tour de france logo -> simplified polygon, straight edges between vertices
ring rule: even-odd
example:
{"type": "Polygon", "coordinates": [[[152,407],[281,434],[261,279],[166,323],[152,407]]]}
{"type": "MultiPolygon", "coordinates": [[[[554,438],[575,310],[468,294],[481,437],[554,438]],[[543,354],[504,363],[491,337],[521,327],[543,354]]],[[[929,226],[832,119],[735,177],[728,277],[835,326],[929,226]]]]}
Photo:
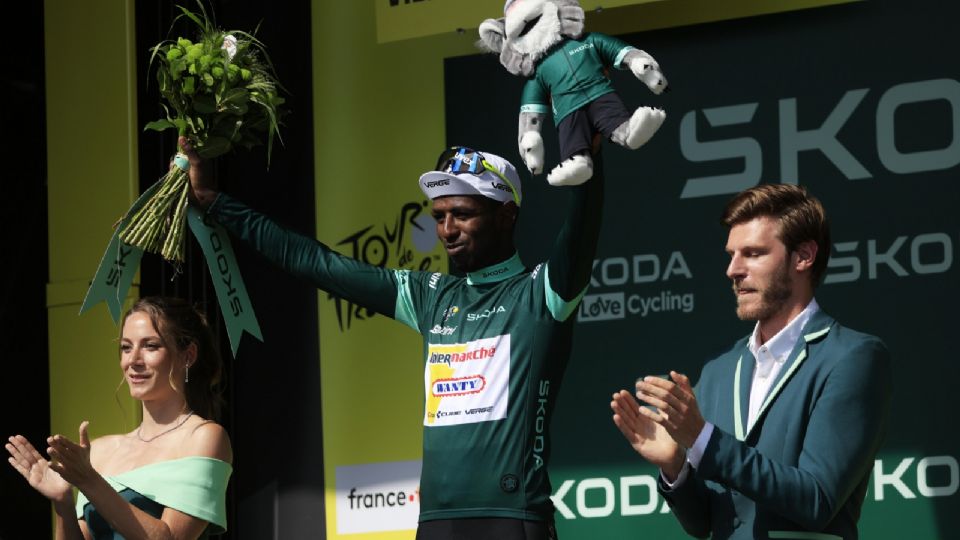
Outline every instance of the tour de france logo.
{"type": "MultiPolygon", "coordinates": [[[[438,242],[433,218],[429,215],[429,200],[405,202],[394,217],[379,224],[366,225],[336,243],[337,250],[343,254],[371,265],[386,268],[406,269],[418,271],[435,272],[440,270],[441,257],[437,254],[432,254],[438,242]]],[[[333,302],[340,331],[348,331],[355,321],[363,321],[373,317],[376,312],[348,301],[329,292],[327,298],[333,302]]]]}

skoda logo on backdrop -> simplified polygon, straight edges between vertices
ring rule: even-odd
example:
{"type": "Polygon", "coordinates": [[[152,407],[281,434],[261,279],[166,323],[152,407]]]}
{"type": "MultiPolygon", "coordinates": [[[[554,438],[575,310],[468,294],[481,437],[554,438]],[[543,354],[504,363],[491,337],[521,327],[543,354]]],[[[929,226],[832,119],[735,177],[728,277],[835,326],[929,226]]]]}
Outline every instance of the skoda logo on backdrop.
{"type": "Polygon", "coordinates": [[[669,255],[649,254],[610,257],[594,261],[589,291],[593,293],[584,296],[577,310],[577,321],[590,322],[624,319],[630,317],[645,317],[666,313],[690,314],[694,309],[695,303],[694,293],[683,291],[684,287],[693,276],[682,251],[673,251],[669,255]]]}

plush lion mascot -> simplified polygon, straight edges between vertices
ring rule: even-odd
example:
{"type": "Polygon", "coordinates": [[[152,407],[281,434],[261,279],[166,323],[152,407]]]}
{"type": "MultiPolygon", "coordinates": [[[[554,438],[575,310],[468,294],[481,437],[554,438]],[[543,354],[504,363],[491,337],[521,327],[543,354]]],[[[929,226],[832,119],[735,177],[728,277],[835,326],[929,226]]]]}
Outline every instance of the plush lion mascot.
{"type": "Polygon", "coordinates": [[[665,112],[657,108],[641,107],[630,114],[605,74],[608,67],[628,69],[654,93],[658,95],[667,88],[667,82],[658,64],[649,54],[613,37],[597,33],[584,33],[584,12],[576,0],[506,0],[503,19],[486,19],[479,27],[480,39],[477,47],[500,55],[500,62],[510,73],[528,78],[521,97],[518,140],[520,153],[531,174],[542,173],[544,158],[543,142],[540,132],[546,112],[551,111],[559,134],[561,161],[546,177],[550,185],[578,185],[588,180],[593,174],[593,164],[589,151],[594,134],[599,132],[621,146],[635,150],[648,141],[664,121],[665,112]]]}

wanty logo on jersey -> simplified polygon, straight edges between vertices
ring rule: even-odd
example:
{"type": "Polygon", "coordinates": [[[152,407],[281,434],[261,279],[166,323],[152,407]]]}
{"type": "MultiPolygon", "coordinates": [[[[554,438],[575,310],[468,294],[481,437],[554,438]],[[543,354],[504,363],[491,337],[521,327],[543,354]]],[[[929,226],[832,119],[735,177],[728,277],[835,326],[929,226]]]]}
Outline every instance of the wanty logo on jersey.
{"type": "MultiPolygon", "coordinates": [[[[430,202],[424,200],[419,202],[407,202],[402,205],[398,214],[392,222],[379,225],[369,225],[348,236],[336,244],[348,256],[376,267],[406,269],[424,271],[439,270],[440,256],[428,254],[435,248],[438,241],[436,236],[434,220],[424,211],[430,202]]],[[[334,294],[328,294],[328,299],[333,301],[339,327],[341,331],[349,330],[354,322],[366,320],[374,316],[376,312],[348,301],[334,294]]]]}
{"type": "Polygon", "coordinates": [[[644,254],[628,257],[612,257],[594,260],[590,286],[590,292],[608,289],[621,289],[584,295],[578,310],[577,321],[586,322],[622,319],[628,316],[646,317],[650,315],[669,312],[690,314],[694,308],[694,294],[690,292],[675,292],[670,288],[640,293],[634,289],[638,286],[658,286],[663,283],[680,279],[692,280],[693,275],[681,251],[674,251],[664,258],[657,254],[644,254]]]}
{"type": "Polygon", "coordinates": [[[433,395],[438,397],[449,396],[457,396],[481,392],[486,384],[485,378],[481,375],[475,375],[466,377],[439,379],[435,380],[432,385],[431,391],[433,395]]]}

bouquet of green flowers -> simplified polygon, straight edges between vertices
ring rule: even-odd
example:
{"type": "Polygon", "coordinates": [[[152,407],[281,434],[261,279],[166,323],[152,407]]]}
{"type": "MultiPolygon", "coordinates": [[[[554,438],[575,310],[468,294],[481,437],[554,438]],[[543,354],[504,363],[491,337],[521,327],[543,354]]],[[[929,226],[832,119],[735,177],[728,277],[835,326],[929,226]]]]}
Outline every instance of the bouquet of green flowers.
{"type": "MultiPolygon", "coordinates": [[[[238,145],[248,149],[261,143],[264,133],[266,137],[268,164],[275,136],[279,137],[278,130],[284,99],[277,94],[282,87],[277,80],[264,45],[255,36],[256,32],[227,31],[217,28],[198,0],[199,14],[177,5],[182,12],[175,21],[187,16],[199,30],[195,42],[183,37],[163,41],[152,48],[151,67],[157,62],[157,82],[166,104],[162,105],[167,117],[148,123],[144,128],[160,131],[176,128],[178,135],[188,136],[201,158],[212,158],[228,152],[238,145]]],[[[183,262],[187,199],[189,188],[189,164],[185,156],[178,152],[155,194],[132,215],[125,217],[119,240],[146,251],[160,254],[168,261],[183,262]]]]}

